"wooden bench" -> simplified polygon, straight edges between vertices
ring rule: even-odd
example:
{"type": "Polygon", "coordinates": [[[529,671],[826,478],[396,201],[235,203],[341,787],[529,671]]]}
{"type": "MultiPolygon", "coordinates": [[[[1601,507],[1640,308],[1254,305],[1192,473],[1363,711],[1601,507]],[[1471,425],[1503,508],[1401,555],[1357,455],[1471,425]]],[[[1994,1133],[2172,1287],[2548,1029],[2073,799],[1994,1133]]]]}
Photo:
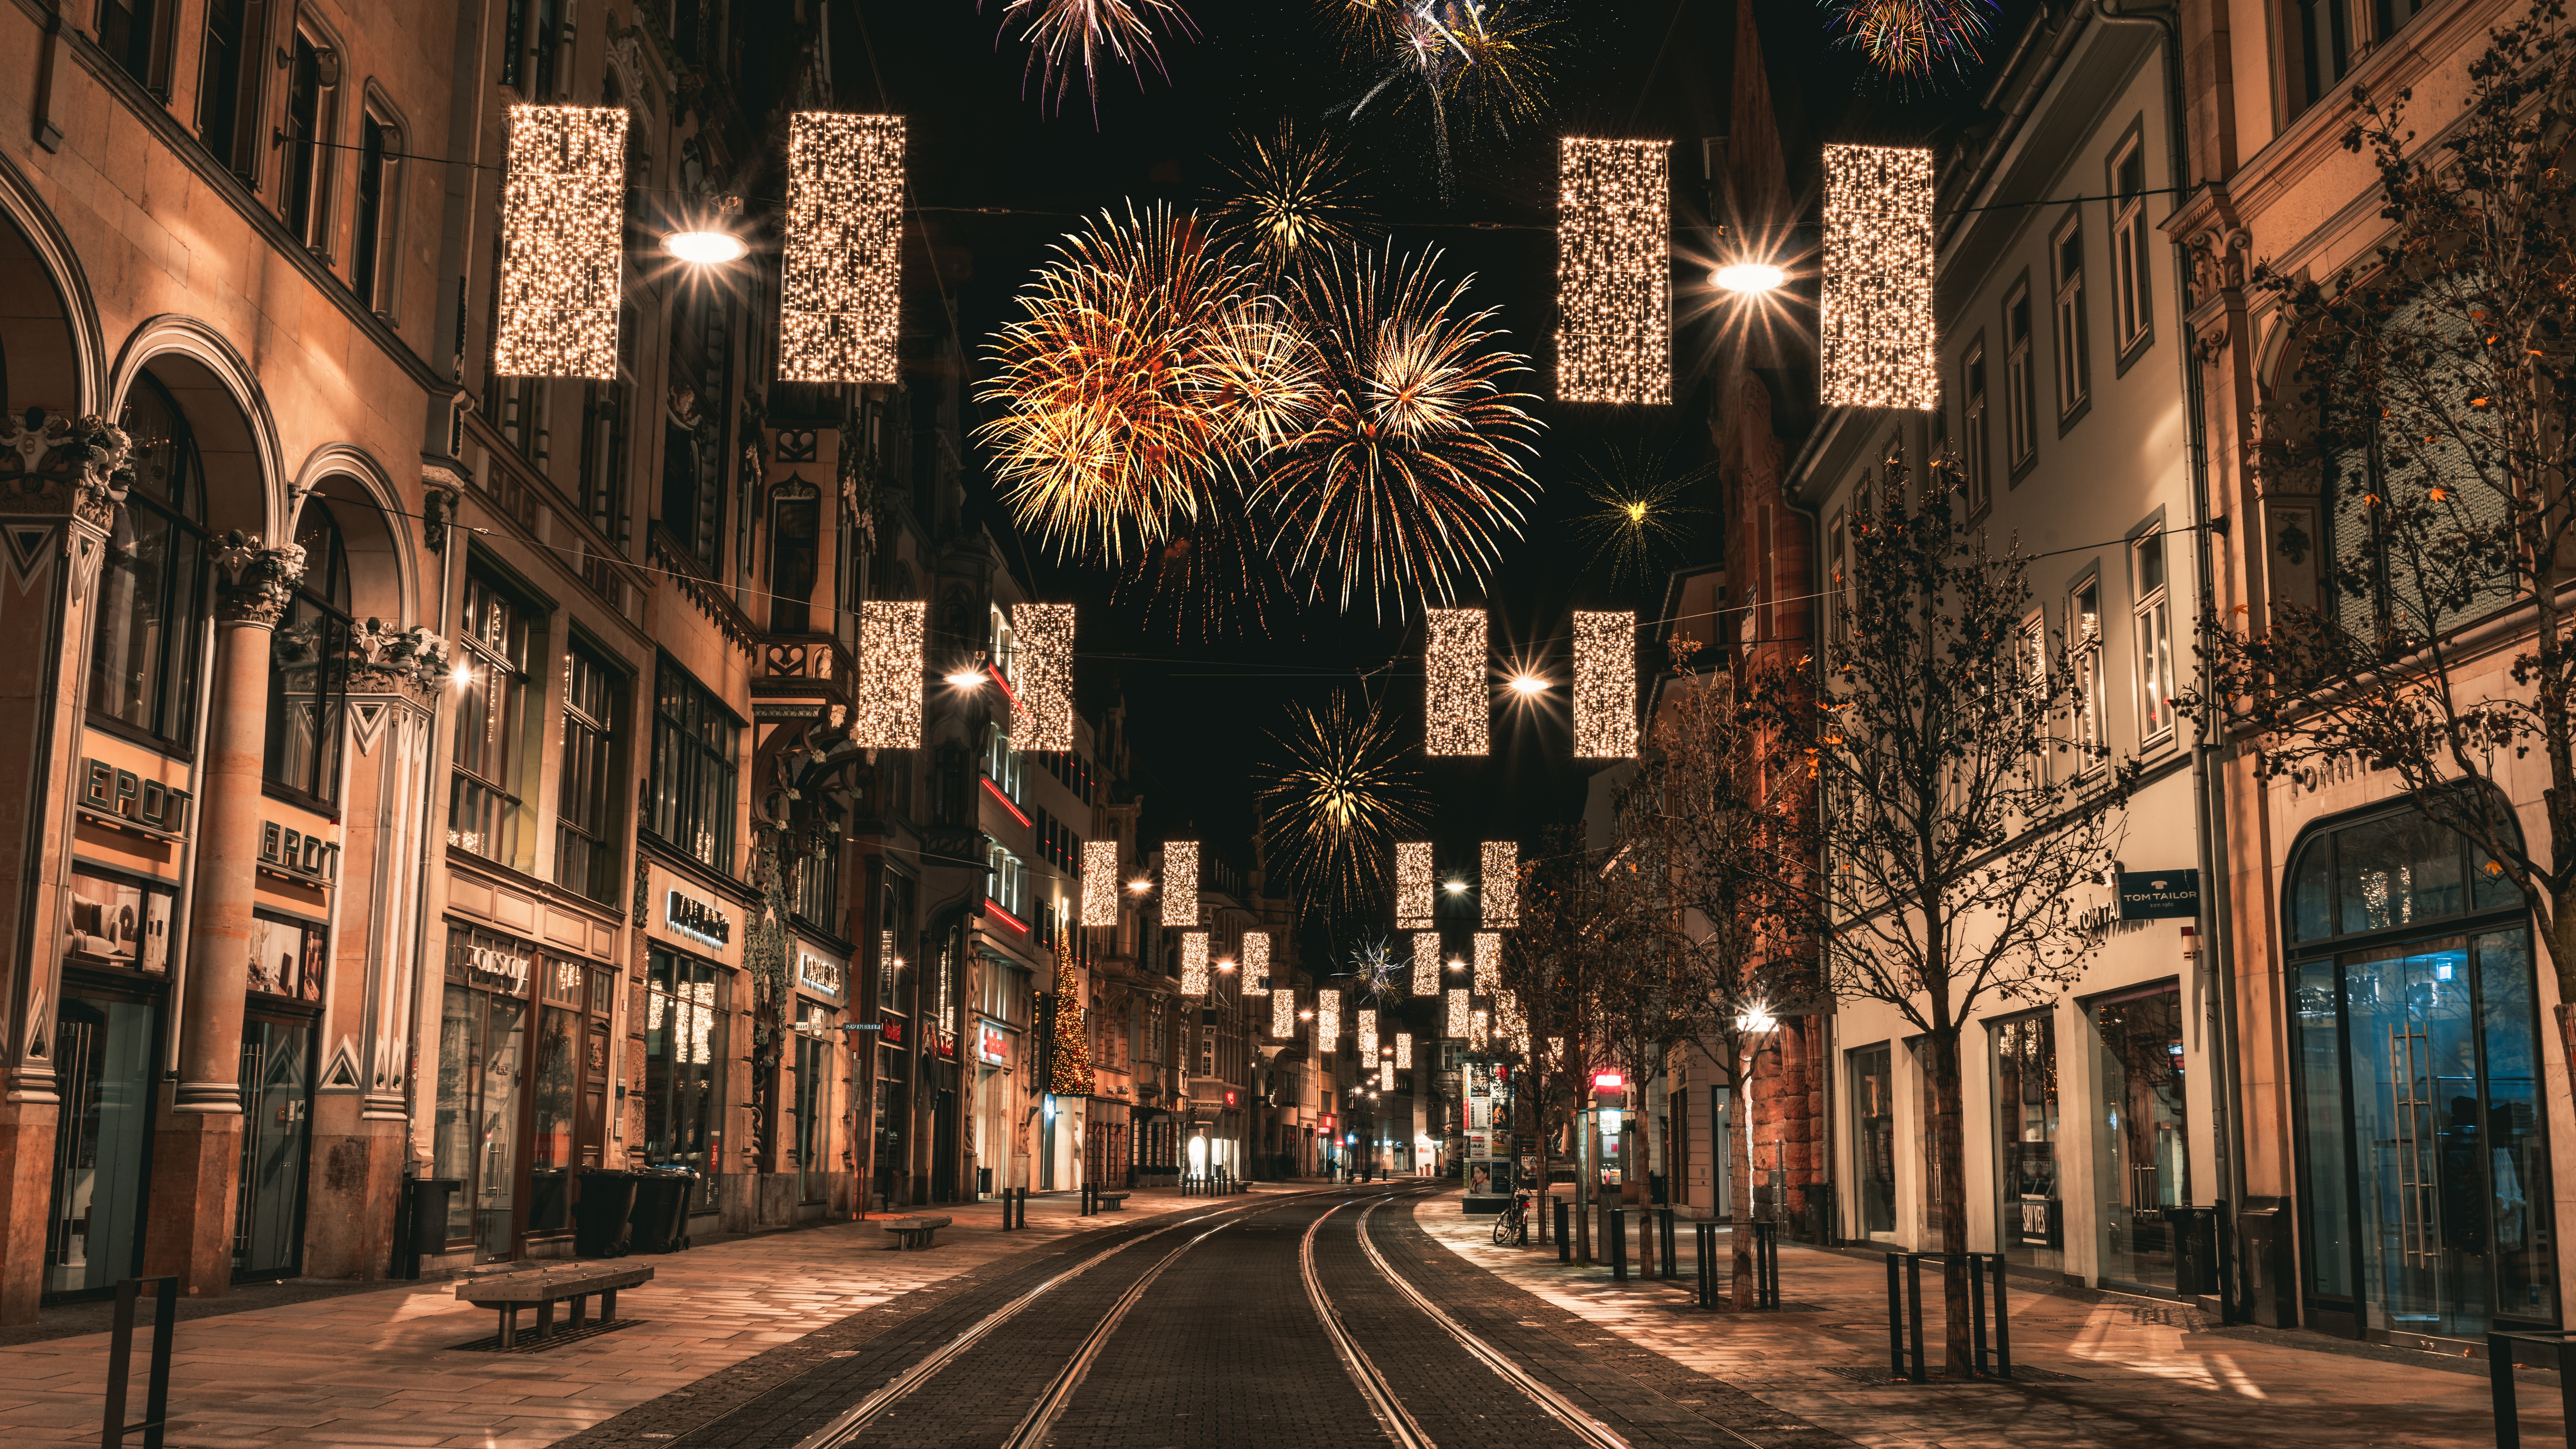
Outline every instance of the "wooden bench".
{"type": "Polygon", "coordinates": [[[569,1327],[583,1324],[588,1297],[595,1293],[601,1297],[600,1323],[615,1322],[617,1291],[652,1281],[656,1270],[649,1266],[608,1266],[579,1263],[508,1271],[470,1279],[456,1286],[456,1297],[477,1307],[498,1310],[500,1346],[505,1350],[516,1347],[518,1310],[533,1305],[538,1311],[536,1334],[541,1339],[552,1333],[555,1304],[570,1300],[569,1327]]]}
{"type": "Polygon", "coordinates": [[[1120,1192],[1100,1192],[1095,1194],[1095,1201],[1100,1204],[1102,1211],[1122,1211],[1124,1202],[1130,1194],[1121,1190],[1120,1192]]]}
{"type": "Polygon", "coordinates": [[[951,1224],[953,1218],[946,1216],[909,1216],[892,1220],[884,1227],[884,1231],[895,1236],[897,1250],[935,1247],[935,1232],[951,1224]]]}

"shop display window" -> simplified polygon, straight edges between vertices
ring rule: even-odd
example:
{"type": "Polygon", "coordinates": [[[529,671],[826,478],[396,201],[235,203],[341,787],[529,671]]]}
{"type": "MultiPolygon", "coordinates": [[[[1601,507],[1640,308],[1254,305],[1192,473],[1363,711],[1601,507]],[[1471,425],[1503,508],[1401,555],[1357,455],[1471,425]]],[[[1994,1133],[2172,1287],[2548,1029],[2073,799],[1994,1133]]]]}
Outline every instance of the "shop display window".
{"type": "Polygon", "coordinates": [[[326,973],[324,955],[325,932],[317,926],[265,913],[255,913],[251,926],[249,945],[249,990],[311,1002],[320,1002],[326,973]]]}
{"type": "Polygon", "coordinates": [[[70,909],[65,932],[66,951],[81,964],[107,965],[166,975],[168,967],[173,895],[169,888],[75,866],[70,879],[70,909]]]}

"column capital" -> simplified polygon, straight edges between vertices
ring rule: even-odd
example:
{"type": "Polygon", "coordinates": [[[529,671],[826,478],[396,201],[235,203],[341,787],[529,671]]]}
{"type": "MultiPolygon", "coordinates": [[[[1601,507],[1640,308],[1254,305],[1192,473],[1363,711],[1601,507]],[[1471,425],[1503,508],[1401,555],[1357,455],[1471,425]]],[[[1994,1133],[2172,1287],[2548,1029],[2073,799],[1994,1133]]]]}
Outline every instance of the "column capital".
{"type": "Polygon", "coordinates": [[[70,515],[104,531],[111,525],[115,507],[122,502],[136,477],[131,461],[132,441],[124,430],[96,415],[73,416],[32,407],[0,418],[0,513],[70,515]]]}
{"type": "Polygon", "coordinates": [[[449,674],[450,643],[424,626],[397,627],[372,617],[350,630],[348,653],[348,688],[351,693],[403,694],[416,703],[426,703],[449,674]]]}
{"type": "Polygon", "coordinates": [[[298,545],[265,546],[260,537],[236,530],[210,545],[210,557],[220,577],[217,616],[221,622],[274,628],[283,616],[294,590],[301,584],[304,574],[304,552],[298,545]]]}

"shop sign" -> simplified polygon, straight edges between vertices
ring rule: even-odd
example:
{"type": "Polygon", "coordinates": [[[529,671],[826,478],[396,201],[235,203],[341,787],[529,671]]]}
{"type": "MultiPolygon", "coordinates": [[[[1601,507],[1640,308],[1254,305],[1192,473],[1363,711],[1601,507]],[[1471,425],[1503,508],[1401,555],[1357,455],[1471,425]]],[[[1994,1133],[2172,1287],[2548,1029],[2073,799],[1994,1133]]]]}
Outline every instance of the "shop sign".
{"type": "Polygon", "coordinates": [[[665,924],[674,933],[720,949],[730,945],[730,918],[725,912],[713,904],[671,889],[666,896],[665,924]]]}
{"type": "Polygon", "coordinates": [[[2199,873],[2197,868],[2158,872],[2118,872],[2113,881],[2121,920],[2195,918],[2199,915],[2200,896],[2199,873]]]}
{"type": "Polygon", "coordinates": [[[284,873],[322,883],[336,880],[336,862],[339,846],[318,836],[270,821],[262,824],[260,862],[284,873]]]}
{"type": "Polygon", "coordinates": [[[938,1057],[954,1062],[957,1056],[957,1038],[955,1033],[943,1028],[935,1031],[936,1053],[938,1057]]]}
{"type": "Polygon", "coordinates": [[[803,987],[817,994],[827,996],[836,1001],[840,1000],[844,991],[845,967],[838,959],[819,954],[800,945],[798,951],[797,979],[803,987]]]}
{"type": "Polygon", "coordinates": [[[478,942],[494,938],[480,937],[476,943],[460,942],[451,948],[475,984],[504,988],[513,994],[524,994],[532,967],[532,955],[504,945],[486,945],[478,942]]]}
{"type": "Polygon", "coordinates": [[[191,792],[171,787],[160,781],[141,778],[134,772],[97,759],[84,759],[80,805],[86,810],[112,816],[150,831],[176,836],[185,834],[191,792]]]}
{"type": "Polygon", "coordinates": [[[905,1023],[901,1018],[887,1017],[881,1023],[881,1037],[886,1043],[899,1046],[905,1042],[905,1023]]]}
{"type": "Polygon", "coordinates": [[[1010,1044],[1007,1029],[1000,1024],[978,1018],[978,1056],[980,1061],[988,1065],[1005,1066],[1010,1065],[1010,1044]]]}

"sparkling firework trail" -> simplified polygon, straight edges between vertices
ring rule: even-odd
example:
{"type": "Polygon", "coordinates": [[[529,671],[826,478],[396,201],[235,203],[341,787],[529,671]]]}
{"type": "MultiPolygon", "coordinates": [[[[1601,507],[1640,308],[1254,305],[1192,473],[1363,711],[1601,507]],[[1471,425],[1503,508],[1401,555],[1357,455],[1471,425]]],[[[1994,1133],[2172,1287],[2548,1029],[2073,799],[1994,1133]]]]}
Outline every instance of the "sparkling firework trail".
{"type": "Polygon", "coordinates": [[[1241,160],[1228,168],[1236,182],[1234,194],[1218,213],[1274,270],[1351,241],[1374,229],[1339,144],[1328,136],[1299,135],[1291,121],[1282,120],[1270,138],[1238,133],[1241,160]]]}
{"type": "Polygon", "coordinates": [[[1130,67],[1142,86],[1142,68],[1149,63],[1169,82],[1150,20],[1164,21],[1177,36],[1195,37],[1195,28],[1187,14],[1170,0],[1010,0],[1001,13],[1005,28],[1016,21],[1027,22],[1021,39],[1032,46],[1026,70],[1039,73],[1040,92],[1052,87],[1055,107],[1060,110],[1078,62],[1097,125],[1098,75],[1103,59],[1130,67]]]}
{"type": "Polygon", "coordinates": [[[1548,33],[1560,20],[1542,0],[1328,0],[1327,13],[1342,39],[1346,57],[1375,71],[1367,90],[1341,109],[1354,118],[1376,107],[1399,111],[1419,101],[1429,114],[1439,189],[1445,199],[1452,183],[1453,120],[1461,139],[1485,127],[1502,134],[1539,116],[1543,110],[1548,33]]]}
{"type": "Polygon", "coordinates": [[[1380,939],[1355,947],[1349,960],[1349,972],[1352,982],[1350,995],[1355,1003],[1404,996],[1412,963],[1397,957],[1388,941],[1380,939]]]}
{"type": "Polygon", "coordinates": [[[1282,752],[1262,791],[1265,833],[1281,874],[1313,905],[1365,915],[1387,892],[1391,843],[1397,834],[1419,826],[1424,797],[1391,725],[1375,708],[1364,709],[1348,691],[1337,691],[1323,709],[1295,709],[1287,730],[1272,737],[1282,752]]]}
{"type": "Polygon", "coordinates": [[[1942,70],[1957,74],[1982,61],[1982,44],[1989,38],[1996,7],[1988,0],[1821,0],[1828,16],[1827,27],[1839,44],[1860,51],[1873,67],[1901,85],[1929,83],[1942,70]]]}
{"type": "Polygon", "coordinates": [[[994,452],[998,480],[1019,521],[1064,554],[1119,561],[1199,516],[1210,479],[1241,462],[1244,450],[1286,435],[1295,407],[1282,393],[1302,385],[1288,368],[1302,344],[1254,288],[1254,270],[1214,244],[1206,224],[1159,207],[1122,220],[1108,213],[1055,248],[1055,257],[1019,299],[1025,316],[1001,330],[990,351],[997,373],[977,396],[1006,406],[979,431],[994,452]]]}
{"type": "Polygon", "coordinates": [[[1391,251],[1382,259],[1354,254],[1300,278],[1294,297],[1321,375],[1321,402],[1301,433],[1263,456],[1254,504],[1277,514],[1290,574],[1307,580],[1312,598],[1334,590],[1344,611],[1363,587],[1372,593],[1379,618],[1453,598],[1460,584],[1481,584],[1502,535],[1516,536],[1537,488],[1525,469],[1539,425],[1524,406],[1536,399],[1506,385],[1528,369],[1526,357],[1499,348],[1493,309],[1464,312],[1464,283],[1442,284],[1433,274],[1436,251],[1398,260],[1391,251]]]}
{"type": "Polygon", "coordinates": [[[1607,564],[1610,582],[1614,588],[1624,582],[1645,585],[1669,551],[1687,540],[1692,525],[1686,520],[1711,512],[1684,502],[1691,490],[1714,479],[1718,465],[1712,461],[1675,474],[1666,472],[1669,453],[1626,452],[1612,445],[1605,465],[1583,463],[1585,494],[1597,507],[1577,520],[1581,536],[1593,549],[1586,568],[1607,564]]]}

